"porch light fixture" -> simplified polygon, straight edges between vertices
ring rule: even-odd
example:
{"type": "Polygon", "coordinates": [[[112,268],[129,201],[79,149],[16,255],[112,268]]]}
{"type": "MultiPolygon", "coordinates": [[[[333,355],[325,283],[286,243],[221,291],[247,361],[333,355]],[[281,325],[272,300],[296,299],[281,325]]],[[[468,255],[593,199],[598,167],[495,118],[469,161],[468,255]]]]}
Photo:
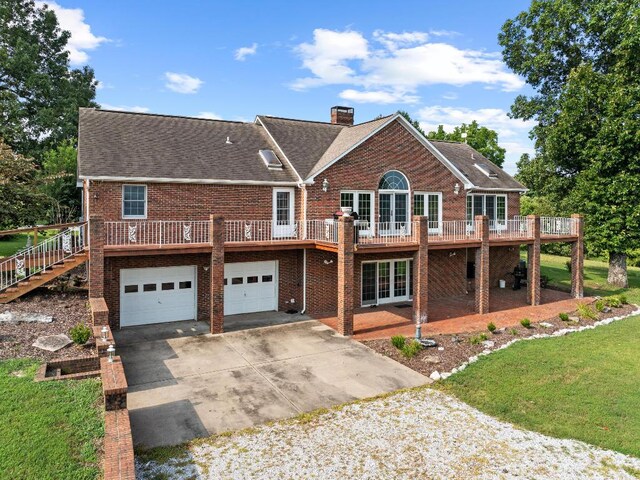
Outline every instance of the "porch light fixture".
{"type": "Polygon", "coordinates": [[[107,334],[108,330],[106,326],[103,326],[101,330],[101,335],[102,340],[106,342],[107,338],[107,334]]]}
{"type": "Polygon", "coordinates": [[[454,194],[458,195],[460,191],[460,187],[459,183],[456,183],[454,186],[454,194]]]}
{"type": "Polygon", "coordinates": [[[325,178],[322,183],[322,190],[323,192],[327,192],[329,188],[329,181],[325,178]]]}
{"type": "Polygon", "coordinates": [[[114,360],[113,359],[115,351],[115,349],[113,345],[111,343],[107,349],[108,357],[108,361],[109,363],[113,363],[114,360]]]}

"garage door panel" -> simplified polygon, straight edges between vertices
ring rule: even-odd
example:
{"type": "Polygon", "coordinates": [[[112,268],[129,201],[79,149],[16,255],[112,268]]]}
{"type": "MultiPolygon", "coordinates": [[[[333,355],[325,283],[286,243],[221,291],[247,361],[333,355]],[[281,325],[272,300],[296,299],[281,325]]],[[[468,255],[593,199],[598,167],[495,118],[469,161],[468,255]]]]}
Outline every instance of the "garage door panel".
{"type": "Polygon", "coordinates": [[[263,262],[245,262],[225,264],[225,275],[226,283],[224,289],[224,311],[225,315],[277,310],[277,285],[276,281],[277,271],[277,261],[265,261],[263,262]]]}

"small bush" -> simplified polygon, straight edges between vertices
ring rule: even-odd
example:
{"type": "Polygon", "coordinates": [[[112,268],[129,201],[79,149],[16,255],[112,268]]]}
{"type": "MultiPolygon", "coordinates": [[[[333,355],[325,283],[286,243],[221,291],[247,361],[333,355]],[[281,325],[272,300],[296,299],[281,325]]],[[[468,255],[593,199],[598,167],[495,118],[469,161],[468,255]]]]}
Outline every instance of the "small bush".
{"type": "Polygon", "coordinates": [[[604,300],[609,307],[616,308],[620,308],[622,307],[622,303],[618,297],[616,296],[612,296],[604,299],[604,300]]]}
{"type": "Polygon", "coordinates": [[[511,335],[516,336],[518,335],[518,330],[514,328],[511,328],[509,331],[511,335]]]}
{"type": "Polygon", "coordinates": [[[470,338],[469,342],[473,345],[475,345],[479,344],[488,339],[488,337],[485,333],[481,333],[479,334],[474,336],[470,338]]]}
{"type": "Polygon", "coordinates": [[[91,335],[91,330],[86,324],[82,323],[78,323],[78,324],[71,328],[69,331],[70,336],[74,343],[78,345],[82,345],[87,342],[91,335]]]}
{"type": "Polygon", "coordinates": [[[393,346],[397,349],[402,349],[405,345],[406,340],[404,336],[402,335],[395,335],[391,337],[391,342],[393,346]]]}
{"type": "Polygon", "coordinates": [[[422,349],[422,345],[416,340],[412,339],[404,345],[401,349],[402,354],[407,358],[412,358],[422,349]]]}
{"type": "Polygon", "coordinates": [[[579,303],[577,307],[577,313],[579,317],[584,320],[597,320],[598,316],[596,312],[593,307],[585,303],[579,303]]]}
{"type": "Polygon", "coordinates": [[[559,316],[560,320],[564,322],[568,322],[569,320],[569,315],[567,313],[563,312],[559,314],[559,316]]]}
{"type": "Polygon", "coordinates": [[[618,298],[623,305],[627,305],[628,304],[628,300],[626,295],[624,294],[620,294],[616,296],[618,297],[618,298]]]}
{"type": "Polygon", "coordinates": [[[492,322],[490,322],[487,326],[487,328],[489,332],[493,333],[495,332],[497,328],[495,324],[492,322]]]}
{"type": "Polygon", "coordinates": [[[520,322],[520,324],[524,327],[528,329],[531,328],[531,320],[527,318],[523,318],[520,322]]]}
{"type": "Polygon", "coordinates": [[[595,302],[595,309],[599,312],[603,312],[603,311],[607,305],[605,300],[604,299],[600,299],[595,302]]]}

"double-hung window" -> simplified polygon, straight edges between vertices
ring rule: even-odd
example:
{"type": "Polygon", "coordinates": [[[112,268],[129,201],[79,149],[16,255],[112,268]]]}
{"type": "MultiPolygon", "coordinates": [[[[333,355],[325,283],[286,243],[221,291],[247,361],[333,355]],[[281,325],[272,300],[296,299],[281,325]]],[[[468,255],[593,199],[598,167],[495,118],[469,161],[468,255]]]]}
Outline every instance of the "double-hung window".
{"type": "Polygon", "coordinates": [[[480,194],[471,194],[467,196],[467,222],[469,226],[473,226],[474,219],[476,215],[486,215],[489,219],[489,226],[491,230],[498,230],[505,229],[507,224],[507,199],[506,195],[480,194]]]}
{"type": "Polygon", "coordinates": [[[414,192],[414,215],[421,216],[428,216],[429,230],[430,232],[435,233],[440,232],[442,227],[442,192],[414,192]]]}
{"type": "Polygon", "coordinates": [[[340,206],[343,207],[350,207],[352,211],[358,214],[358,222],[368,230],[373,220],[373,211],[374,207],[373,202],[373,192],[365,191],[341,191],[340,206]]]}
{"type": "Polygon", "coordinates": [[[147,214],[147,187],[144,185],[123,185],[122,190],[122,214],[123,218],[146,218],[147,214]]]}

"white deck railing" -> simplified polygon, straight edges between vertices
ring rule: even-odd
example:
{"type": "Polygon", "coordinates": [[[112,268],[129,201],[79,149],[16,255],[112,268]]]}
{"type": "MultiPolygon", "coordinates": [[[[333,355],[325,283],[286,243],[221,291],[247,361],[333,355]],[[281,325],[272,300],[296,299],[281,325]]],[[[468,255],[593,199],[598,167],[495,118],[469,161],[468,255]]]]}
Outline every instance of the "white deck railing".
{"type": "Polygon", "coordinates": [[[479,240],[479,235],[477,229],[475,229],[473,224],[464,220],[458,220],[454,221],[429,222],[429,237],[428,241],[431,243],[452,243],[479,240]]]}
{"type": "Polygon", "coordinates": [[[302,222],[275,222],[271,220],[233,220],[229,221],[225,221],[225,242],[235,243],[246,242],[269,242],[289,240],[299,240],[303,238],[302,222]]]}
{"type": "Polygon", "coordinates": [[[12,286],[84,250],[86,242],[87,224],[83,223],[70,228],[49,238],[43,239],[37,245],[25,249],[12,256],[0,261],[0,291],[12,286]]]}
{"type": "Polygon", "coordinates": [[[541,236],[566,236],[577,235],[575,219],[563,217],[540,217],[541,227],[541,236]]]}
{"type": "Polygon", "coordinates": [[[355,235],[354,240],[356,244],[386,244],[417,243],[417,226],[418,222],[376,222],[356,221],[354,224],[355,235]]]}
{"type": "Polygon", "coordinates": [[[525,217],[515,217],[514,219],[503,221],[489,221],[489,239],[503,239],[507,240],[518,239],[527,239],[532,238],[533,232],[533,221],[525,217]]]}
{"type": "Polygon", "coordinates": [[[110,221],[104,222],[105,230],[105,244],[110,246],[147,245],[160,245],[205,244],[210,242],[209,234],[210,226],[210,221],[163,221],[134,220],[130,221],[110,221]]]}

